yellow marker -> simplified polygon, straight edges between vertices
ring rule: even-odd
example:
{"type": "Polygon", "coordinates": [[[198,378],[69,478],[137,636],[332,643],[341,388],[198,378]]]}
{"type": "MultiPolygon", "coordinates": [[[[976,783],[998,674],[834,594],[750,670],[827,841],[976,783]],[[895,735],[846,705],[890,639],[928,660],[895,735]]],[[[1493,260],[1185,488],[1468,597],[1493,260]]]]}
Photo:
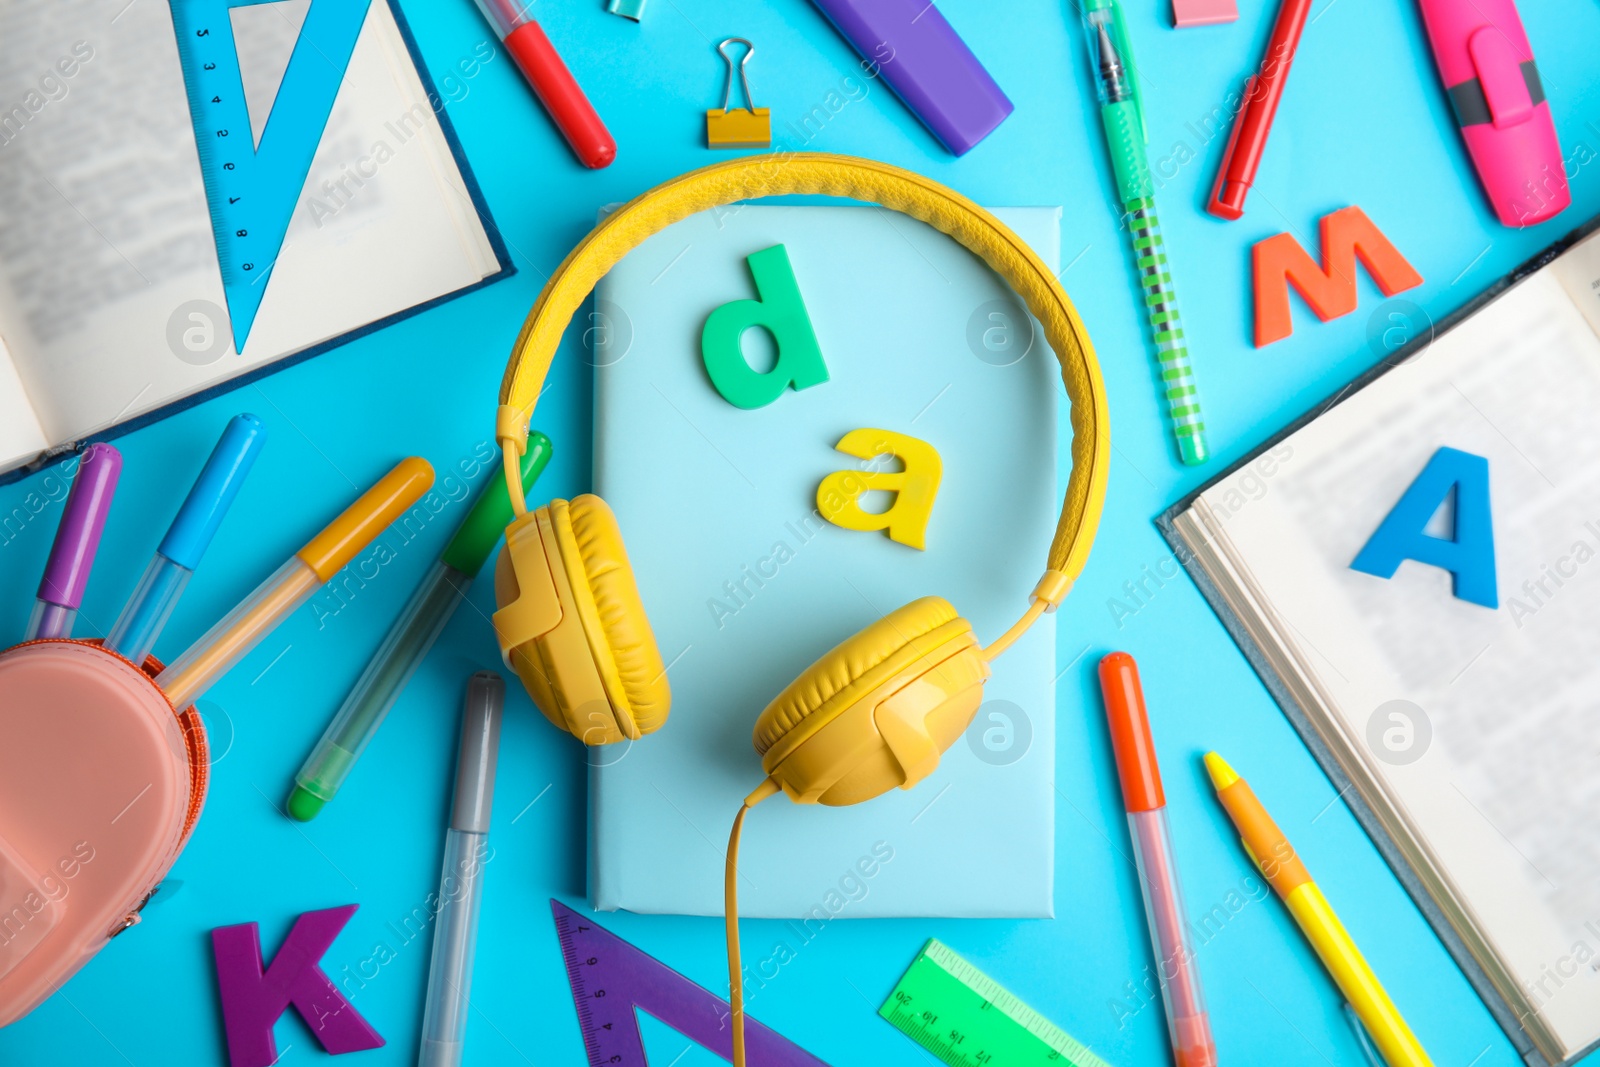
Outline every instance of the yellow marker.
{"type": "Polygon", "coordinates": [[[154,679],[177,709],[191,705],[207,688],[413,504],[433,485],[434,471],[424,459],[406,458],[350,506],[222,620],[154,679]]]}
{"type": "Polygon", "coordinates": [[[891,539],[920,550],[925,548],[925,533],[942,476],[942,462],[934,447],[918,439],[881,429],[864,428],[849,432],[836,444],[836,450],[865,460],[887,454],[901,461],[904,469],[898,472],[840,471],[826,476],[819,485],[816,498],[819,511],[824,519],[842,528],[860,531],[886,530],[891,539]],[[885,490],[897,494],[891,507],[881,513],[868,512],[860,507],[859,498],[869,490],[885,490]]]}
{"type": "Polygon", "coordinates": [[[1293,848],[1247,784],[1218,753],[1210,752],[1203,759],[1220,801],[1236,825],[1247,852],[1284,903],[1373,1040],[1389,1067],[1431,1067],[1431,1062],[1293,848]]]}

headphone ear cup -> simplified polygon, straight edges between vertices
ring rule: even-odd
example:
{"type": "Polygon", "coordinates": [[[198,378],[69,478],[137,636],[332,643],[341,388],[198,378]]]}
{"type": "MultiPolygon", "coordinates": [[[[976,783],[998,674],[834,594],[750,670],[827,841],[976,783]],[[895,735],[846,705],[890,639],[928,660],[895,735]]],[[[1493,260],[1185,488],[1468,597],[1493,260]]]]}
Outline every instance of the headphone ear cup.
{"type": "Polygon", "coordinates": [[[875,622],[828,652],[792,682],[759,716],[752,741],[763,760],[763,769],[797,802],[843,806],[870,799],[895,787],[909,788],[937,768],[940,755],[959,738],[975,716],[989,672],[970,624],[943,598],[927,597],[913,602],[875,622]]]}
{"type": "Polygon", "coordinates": [[[497,612],[494,621],[506,662],[518,675],[537,706],[552,723],[590,746],[637,738],[660,727],[670,708],[670,689],[613,514],[599,497],[584,495],[570,502],[558,499],[512,523],[496,569],[497,612]]]}
{"type": "Polygon", "coordinates": [[[583,577],[577,600],[611,703],[644,734],[652,733],[667,721],[671,700],[666,669],[641,599],[616,518],[609,506],[597,495],[587,494],[575,498],[567,509],[567,528],[556,527],[570,571],[575,561],[579,566],[573,577],[583,577]],[[570,551],[565,539],[569,531],[571,539],[570,551]]]}

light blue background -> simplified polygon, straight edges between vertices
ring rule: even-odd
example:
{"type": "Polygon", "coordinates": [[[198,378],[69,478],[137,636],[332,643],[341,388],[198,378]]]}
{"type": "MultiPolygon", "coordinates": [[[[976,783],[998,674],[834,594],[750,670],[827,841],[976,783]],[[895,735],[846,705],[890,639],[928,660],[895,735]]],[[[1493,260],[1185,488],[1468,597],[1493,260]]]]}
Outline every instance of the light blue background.
{"type": "MultiPolygon", "coordinates": [[[[1318,0],[1246,218],[1226,225],[1200,212],[1224,141],[1199,126],[1257,59],[1268,31],[1270,5],[1244,0],[1238,24],[1173,32],[1162,0],[1131,5],[1157,160],[1181,141],[1194,155],[1162,188],[1163,212],[1217,460],[1200,472],[1177,467],[1159,415],[1124,237],[1118,231],[1076,15],[1055,0],[944,0],[942,8],[1017,103],[1017,113],[965,159],[948,157],[881,86],[837,114],[806,148],[881,158],[940,178],[983,204],[1063,204],[1063,275],[1104,360],[1116,451],[1102,537],[1059,621],[1058,808],[1057,920],[833,922],[754,997],[755,1014],[833,1064],[922,1062],[924,1057],[873,1012],[925,938],[935,934],[1118,1066],[1169,1062],[1159,1006],[1121,1018],[1111,1005],[1146,969],[1149,951],[1092,666],[1102,652],[1124,647],[1144,666],[1191,915],[1221,904],[1251,873],[1203,779],[1199,753],[1223,750],[1268,801],[1438,1065],[1512,1065],[1514,1052],[1189,581],[1171,581],[1119,629],[1106,601],[1169,554],[1149,519],[1374,361],[1366,335],[1384,300],[1364,277],[1358,313],[1322,326],[1297,306],[1295,336],[1262,352],[1249,346],[1248,248],[1285,229],[1311,244],[1321,214],[1359,203],[1428,279],[1410,298],[1439,316],[1600,207],[1596,5],[1584,0],[1529,2],[1523,10],[1574,175],[1575,206],[1556,222],[1526,233],[1499,228],[1485,207],[1446,107],[1413,5],[1382,0],[1318,0]]],[[[750,70],[758,104],[772,108],[778,138],[857,68],[856,57],[805,0],[652,0],[642,27],[603,13],[601,0],[544,0],[535,10],[618,137],[619,161],[600,174],[577,167],[503,54],[455,89],[449,110],[521,272],[516,277],[123,439],[124,480],[84,607],[82,633],[108,627],[222,423],[240,409],[260,413],[273,437],[158,650],[172,654],[249,590],[357,490],[409,452],[452,467],[488,436],[503,357],[546,275],[592,224],[596,208],[719,157],[701,148],[703,109],[720,101],[722,71],[711,42],[738,33],[760,46],[750,70]]],[[[461,680],[494,659],[486,582],[452,624],[342,797],[309,827],[290,824],[277,811],[290,776],[445,535],[441,523],[329,618],[305,608],[211,692],[219,753],[207,813],[172,876],[183,883],[39,1011],[0,1034],[0,1062],[28,1064],[215,1064],[224,1054],[206,932],[218,925],[259,919],[270,954],[298,912],[357,901],[363,907],[323,962],[373,975],[354,1001],[390,1043],[360,1063],[412,1061],[428,956],[426,936],[404,945],[394,929],[434,889],[461,680]],[[396,949],[389,963],[363,965],[381,940],[396,949]]],[[[519,697],[508,714],[469,1042],[469,1063],[577,1065],[584,1057],[545,899],[582,903],[584,810],[582,756],[519,697]]],[[[1359,1064],[1333,988],[1280,905],[1270,898],[1246,903],[1198,953],[1219,1047],[1226,1063],[1359,1064]]],[[[591,376],[579,358],[559,360],[539,418],[558,450],[539,492],[573,494],[588,485],[591,376]]],[[[719,921],[612,914],[605,925],[714,989],[725,981],[719,921]]],[[[470,56],[487,31],[466,0],[405,4],[436,79],[470,56]]],[[[0,586],[10,633],[19,635],[60,508],[53,506],[0,549],[0,586]]],[[[323,1059],[302,1024],[278,1026],[288,1063],[323,1059]]],[[[652,1024],[658,1064],[671,1062],[683,1043],[652,1024]]],[[[0,513],[40,485],[39,477],[0,490],[0,513]]],[[[761,945],[778,928],[752,921],[746,941],[761,945]]]]}

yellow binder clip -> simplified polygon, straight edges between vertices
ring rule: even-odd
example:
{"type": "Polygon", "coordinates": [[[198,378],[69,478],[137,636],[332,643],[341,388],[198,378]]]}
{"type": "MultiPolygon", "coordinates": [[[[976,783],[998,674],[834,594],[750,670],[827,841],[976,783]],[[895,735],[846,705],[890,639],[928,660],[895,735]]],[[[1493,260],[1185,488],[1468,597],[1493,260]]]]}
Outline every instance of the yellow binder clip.
{"type": "Polygon", "coordinates": [[[742,38],[730,38],[719,43],[717,50],[728,64],[728,75],[722,107],[706,111],[707,145],[711,148],[730,148],[769,147],[771,143],[771,129],[770,108],[754,108],[745,68],[754,52],[754,43],[742,38]],[[744,91],[745,107],[729,110],[735,72],[735,63],[726,51],[727,45],[744,44],[747,50],[738,65],[737,72],[744,91]]]}

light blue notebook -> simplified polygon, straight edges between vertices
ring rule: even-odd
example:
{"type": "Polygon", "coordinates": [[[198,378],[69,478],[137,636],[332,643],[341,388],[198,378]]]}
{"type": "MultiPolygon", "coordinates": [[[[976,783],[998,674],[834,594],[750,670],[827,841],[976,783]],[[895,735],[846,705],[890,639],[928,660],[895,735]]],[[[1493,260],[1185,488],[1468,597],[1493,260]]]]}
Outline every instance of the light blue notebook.
{"type": "MultiPolygon", "coordinates": [[[[601,281],[593,321],[606,340],[596,353],[594,484],[617,514],[672,685],[672,712],[663,729],[633,745],[592,751],[590,899],[600,909],[719,916],[727,835],[742,798],[764,779],[750,730],[767,703],[818,656],[885,613],[923,595],[945,596],[988,643],[1019,617],[1043,566],[1058,512],[1056,426],[1060,383],[1056,360],[1008,287],[973,255],[927,226],[876,208],[840,206],[745,206],[692,217],[647,240],[601,281]],[[778,243],[785,244],[829,370],[830,380],[755,410],[736,409],[713,390],[699,352],[706,317],[722,303],[756,296],[744,257],[778,243]],[[815,515],[817,485],[827,475],[864,462],[833,450],[843,434],[867,426],[923,439],[940,453],[944,472],[922,550],[824,523],[815,515]]],[[[1052,915],[1055,640],[1049,616],[996,663],[976,725],[921,785],[848,808],[796,806],[781,795],[752,810],[741,847],[740,911],[752,917],[1047,917],[1052,915]]],[[[1059,268],[1059,208],[997,210],[1052,268],[1059,268]]],[[[757,370],[771,366],[772,345],[764,330],[751,330],[744,349],[757,370]]]]}

